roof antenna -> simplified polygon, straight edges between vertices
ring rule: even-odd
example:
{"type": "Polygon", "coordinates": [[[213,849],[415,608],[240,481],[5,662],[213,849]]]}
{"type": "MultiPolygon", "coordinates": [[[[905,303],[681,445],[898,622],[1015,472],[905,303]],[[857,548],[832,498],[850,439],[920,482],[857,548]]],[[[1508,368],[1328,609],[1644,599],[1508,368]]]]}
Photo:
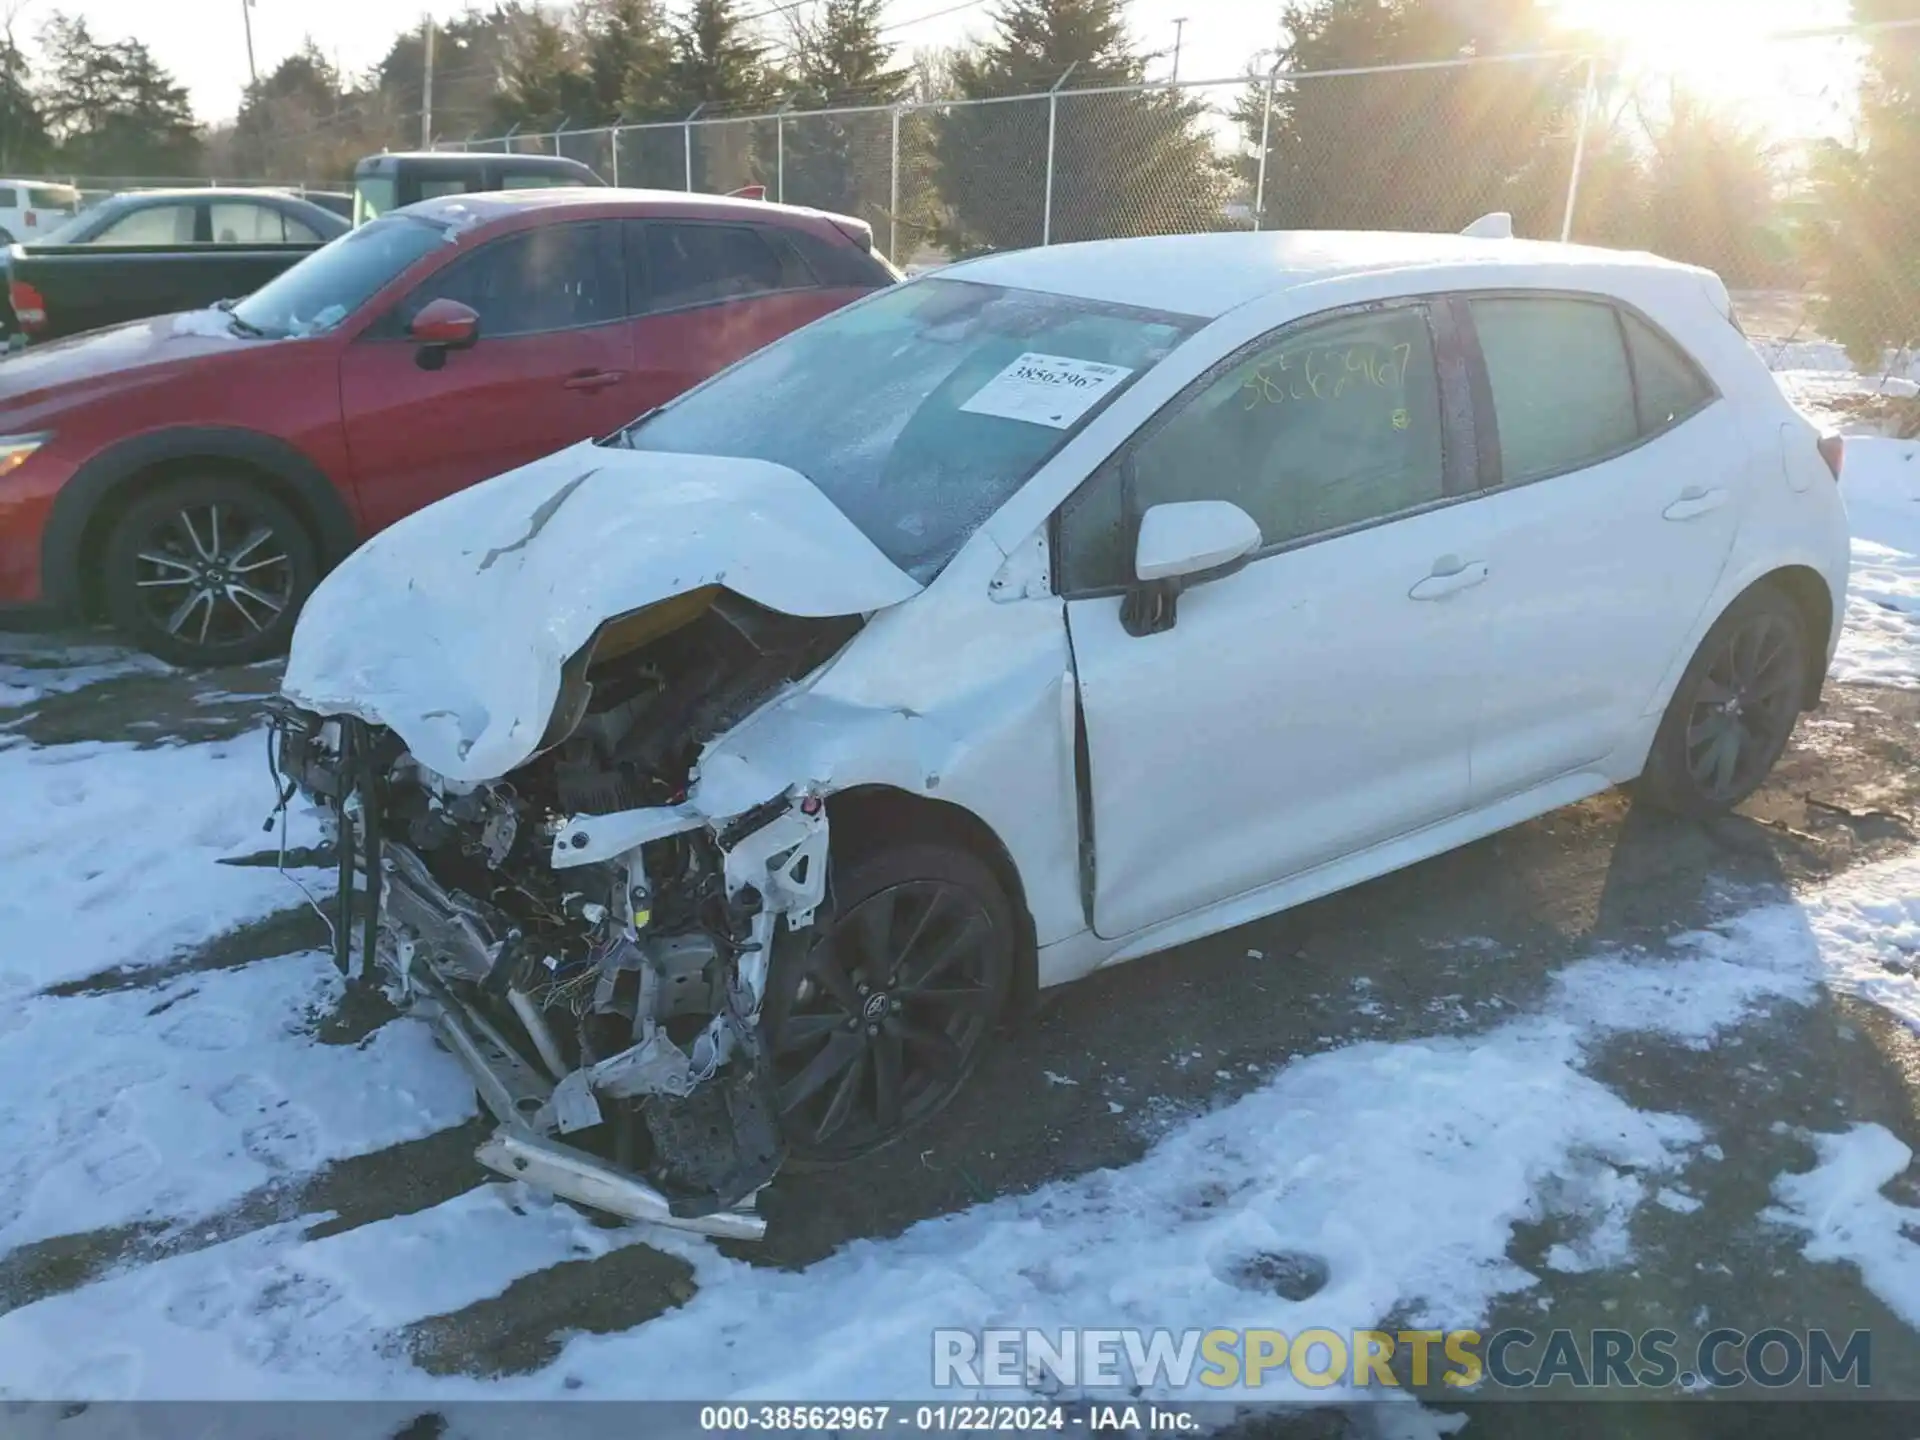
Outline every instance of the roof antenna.
{"type": "Polygon", "coordinates": [[[1513,218],[1510,212],[1493,212],[1479,218],[1460,233],[1465,236],[1482,239],[1513,239],[1513,218]]]}

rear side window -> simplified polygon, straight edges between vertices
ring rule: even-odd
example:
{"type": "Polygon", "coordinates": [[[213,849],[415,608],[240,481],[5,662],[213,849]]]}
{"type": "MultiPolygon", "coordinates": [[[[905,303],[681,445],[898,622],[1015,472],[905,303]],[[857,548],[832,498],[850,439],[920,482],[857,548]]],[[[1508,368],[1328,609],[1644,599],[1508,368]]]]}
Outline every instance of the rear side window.
{"type": "Polygon", "coordinates": [[[286,241],[285,226],[280,212],[269,207],[249,202],[214,202],[210,208],[210,222],[214,244],[280,244],[286,241]]]}
{"type": "Polygon", "coordinates": [[[400,308],[398,319],[402,329],[428,300],[447,297],[471,307],[479,316],[482,336],[496,338],[578,329],[618,319],[622,315],[617,276],[609,255],[610,227],[603,222],[578,222],[517,232],[495,240],[425,281],[400,308]]]}
{"type": "Polygon", "coordinates": [[[1639,419],[1642,433],[1650,436],[1678,424],[1709,404],[1716,394],[1697,366],[1638,316],[1622,313],[1621,322],[1625,329],[1639,408],[1639,419]]]}
{"type": "Polygon", "coordinates": [[[851,242],[834,240],[809,230],[787,229],[779,232],[804,262],[820,285],[832,288],[852,287],[875,288],[893,283],[893,277],[877,259],[851,242]]]}
{"type": "Polygon", "coordinates": [[[644,224],[639,256],[629,252],[629,265],[639,262],[634,293],[644,297],[644,310],[662,311],[811,285],[814,281],[791,250],[773,244],[752,226],[651,222],[644,224]]]}
{"type": "MultiPolygon", "coordinates": [[[[30,187],[27,192],[27,201],[30,206],[41,209],[50,209],[71,212],[78,208],[78,192],[68,187],[30,187]]],[[[12,205],[12,200],[0,199],[0,204],[12,205]]]]}
{"type": "Polygon", "coordinates": [[[17,192],[11,188],[0,187],[0,208],[12,209],[18,205],[17,192]]]}
{"type": "Polygon", "coordinates": [[[1505,483],[1510,485],[1540,479],[1599,462],[1636,444],[1641,432],[1625,344],[1613,309],[1607,304],[1568,299],[1492,298],[1471,301],[1471,310],[1488,371],[1498,428],[1505,483]]]}

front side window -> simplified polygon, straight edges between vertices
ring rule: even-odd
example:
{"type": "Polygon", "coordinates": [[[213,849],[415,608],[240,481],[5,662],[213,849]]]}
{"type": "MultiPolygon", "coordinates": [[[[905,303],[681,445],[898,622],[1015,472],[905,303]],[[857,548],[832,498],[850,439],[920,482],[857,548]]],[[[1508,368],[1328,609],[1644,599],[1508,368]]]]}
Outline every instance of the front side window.
{"type": "Polygon", "coordinates": [[[448,298],[469,306],[479,315],[482,337],[501,338],[584,328],[620,318],[623,310],[616,279],[605,259],[609,227],[600,221],[543,226],[502,236],[429,278],[402,304],[400,318],[403,324],[431,299],[448,298]]]}
{"type": "Polygon", "coordinates": [[[446,227],[411,215],[394,215],[367,223],[321,247],[235,305],[232,312],[244,331],[274,338],[316,335],[330,331],[413,264],[446,244],[446,227]]]}
{"type": "Polygon", "coordinates": [[[79,192],[71,187],[61,186],[33,186],[27,190],[27,203],[36,209],[60,211],[71,214],[79,208],[79,192]]]}
{"type": "Polygon", "coordinates": [[[649,311],[664,311],[780,290],[811,283],[811,278],[789,250],[777,250],[752,226],[652,222],[644,225],[644,290],[649,311]]]}
{"type": "Polygon", "coordinates": [[[635,449],[761,459],[789,467],[813,482],[897,567],[927,582],[1054,452],[1202,323],[1189,317],[957,280],[924,279],[877,292],[777,341],[625,431],[623,441],[635,449]]]}
{"type": "Polygon", "coordinates": [[[1227,500],[1243,508],[1259,525],[1264,547],[1275,547],[1373,522],[1446,497],[1444,436],[1433,346],[1424,308],[1412,306],[1344,317],[1296,328],[1259,348],[1172,405],[1129,456],[1092,479],[1062,511],[1063,583],[1069,592],[1125,586],[1134,580],[1132,547],[1141,514],[1154,505],[1191,500],[1227,500]]]}
{"type": "Polygon", "coordinates": [[[138,208],[109,222],[89,243],[106,246],[185,245],[195,243],[196,206],[191,203],[152,205],[138,208]]]}
{"type": "Polygon", "coordinates": [[[1471,309],[1492,390],[1505,482],[1512,486],[1601,462],[1633,446],[1640,436],[1632,376],[1615,310],[1606,303],[1560,298],[1499,297],[1471,300],[1471,309]]]}

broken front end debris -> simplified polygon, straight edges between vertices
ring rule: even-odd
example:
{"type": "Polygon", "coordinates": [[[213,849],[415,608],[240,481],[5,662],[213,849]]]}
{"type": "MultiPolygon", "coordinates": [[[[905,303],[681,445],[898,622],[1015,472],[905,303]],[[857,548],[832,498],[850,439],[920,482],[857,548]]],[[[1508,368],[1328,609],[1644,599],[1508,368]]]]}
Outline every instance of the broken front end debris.
{"type": "Polygon", "coordinates": [[[277,773],[331,810],[338,842],[341,901],[335,959],[355,983],[375,983],[433,1024],[446,1047],[466,1066],[499,1127],[476,1155],[488,1168],[611,1213],[729,1238],[759,1239],[766,1225],[752,1205],[784,1158],[772,1067],[765,1056],[761,1012],[778,946],[796,946],[826,894],[828,830],[821,794],[797,787],[736,816],[697,814],[685,801],[700,745],[845,644],[859,620],[795,620],[714,587],[609,623],[567,668],[555,714],[533,760],[492,782],[453,781],[419,763],[394,731],[350,716],[321,716],[284,703],[276,708],[270,744],[277,773]],[[577,828],[584,817],[621,816],[619,854],[577,828]]]}

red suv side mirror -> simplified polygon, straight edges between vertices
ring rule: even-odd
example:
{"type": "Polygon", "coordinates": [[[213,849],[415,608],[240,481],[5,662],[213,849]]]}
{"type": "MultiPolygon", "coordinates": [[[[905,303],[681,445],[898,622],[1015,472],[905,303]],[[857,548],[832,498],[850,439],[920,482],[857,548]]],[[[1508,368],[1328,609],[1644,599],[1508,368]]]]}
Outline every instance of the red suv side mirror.
{"type": "Polygon", "coordinates": [[[480,317],[471,307],[446,297],[429,301],[414,317],[409,326],[409,336],[419,344],[436,346],[451,350],[471,347],[479,338],[480,317]]]}

